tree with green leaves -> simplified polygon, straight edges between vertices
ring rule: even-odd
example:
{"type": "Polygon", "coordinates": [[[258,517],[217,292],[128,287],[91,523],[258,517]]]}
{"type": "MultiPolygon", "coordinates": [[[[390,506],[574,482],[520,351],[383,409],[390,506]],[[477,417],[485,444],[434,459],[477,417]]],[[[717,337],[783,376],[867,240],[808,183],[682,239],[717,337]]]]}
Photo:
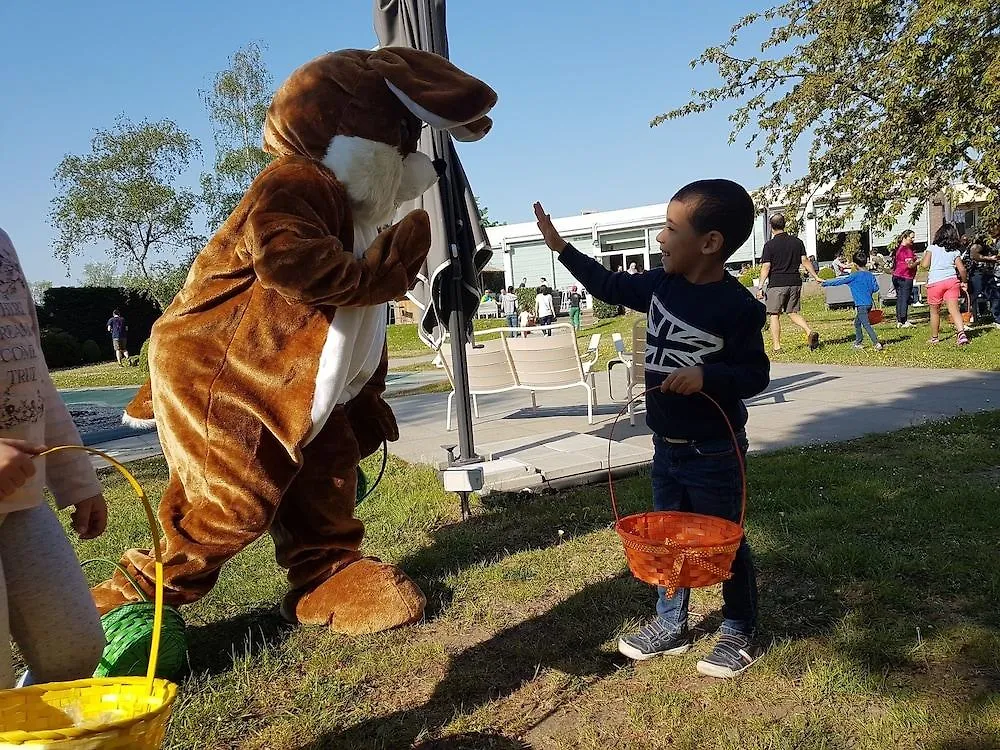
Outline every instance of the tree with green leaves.
{"type": "Polygon", "coordinates": [[[477,210],[478,209],[483,227],[492,227],[505,225],[506,222],[491,219],[489,215],[489,209],[483,204],[478,196],[474,198],[477,210]]]}
{"type": "Polygon", "coordinates": [[[39,281],[29,282],[29,286],[32,298],[37,307],[44,304],[45,295],[53,286],[52,282],[48,280],[37,280],[39,281]]]}
{"type": "Polygon", "coordinates": [[[267,109],[273,94],[273,78],[263,62],[261,46],[252,42],[234,53],[229,60],[229,67],[214,76],[211,90],[199,92],[208,112],[213,128],[216,153],[213,172],[201,174],[202,198],[209,210],[209,221],[213,230],[222,224],[239,202],[254,179],[273,158],[261,148],[263,130],[267,109]]]}
{"type": "Polygon", "coordinates": [[[90,262],[84,265],[81,281],[84,287],[110,287],[126,289],[141,289],[153,300],[172,300],[183,285],[200,247],[204,244],[204,238],[192,238],[193,247],[182,254],[177,261],[157,261],[152,263],[148,279],[139,278],[135,273],[128,270],[119,271],[116,263],[109,261],[90,262]]]}
{"type": "Polygon", "coordinates": [[[194,193],[178,185],[178,180],[201,150],[198,141],[169,120],[133,123],[121,117],[112,129],[95,131],[89,155],[66,155],[52,177],[58,194],[53,198],[50,220],[57,233],[54,254],[68,266],[70,258],[95,244],[106,250],[108,260],[114,268],[123,263],[129,287],[145,291],[163,309],[171,300],[162,283],[164,273],[174,273],[174,267],[203,240],[192,232],[193,215],[199,201],[194,193]]]}
{"type": "MultiPolygon", "coordinates": [[[[920,205],[960,181],[992,189],[994,211],[1000,199],[1000,3],[991,0],[789,0],[764,12],[747,14],[732,27],[729,39],[704,51],[691,66],[715,66],[722,83],[696,92],[688,103],[654,119],[651,125],[732,104],[730,143],[741,140],[757,152],[757,165],[770,170],[769,195],[781,194],[786,205],[801,205],[819,188],[834,196],[846,195],[864,212],[869,225],[888,227],[912,198],[920,205]],[[797,148],[806,144],[808,163],[803,173],[795,163],[797,148]],[[752,46],[746,38],[757,34],[764,25],[764,41],[752,46]]],[[[829,212],[833,222],[847,209],[843,205],[829,212]]]]}

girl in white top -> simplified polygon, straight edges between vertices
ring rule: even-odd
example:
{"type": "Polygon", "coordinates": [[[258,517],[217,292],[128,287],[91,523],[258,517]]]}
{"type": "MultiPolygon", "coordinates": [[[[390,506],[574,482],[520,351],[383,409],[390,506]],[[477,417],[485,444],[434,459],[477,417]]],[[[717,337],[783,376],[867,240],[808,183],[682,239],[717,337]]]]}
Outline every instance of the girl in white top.
{"type": "Polygon", "coordinates": [[[928,271],[927,290],[931,327],[931,344],[939,344],[940,314],[940,306],[944,302],[957,332],[957,344],[963,346],[969,343],[960,311],[959,302],[961,295],[967,288],[967,271],[961,259],[960,237],[954,224],[946,223],[936,233],[933,242],[924,253],[919,266],[928,271]]]}
{"type": "Polygon", "coordinates": [[[37,456],[46,446],[80,444],[79,435],[64,404],[53,385],[42,354],[36,312],[15,250],[7,234],[0,228],[0,332],[5,333],[0,346],[0,488],[0,688],[14,687],[11,640],[16,641],[30,669],[20,684],[67,681],[90,677],[99,662],[105,643],[100,620],[79,563],[59,521],[43,495],[43,484],[51,490],[59,509],[74,505],[73,526],[81,538],[90,539],[103,533],[108,512],[96,475],[87,455],[71,450],[42,458],[37,456]]]}

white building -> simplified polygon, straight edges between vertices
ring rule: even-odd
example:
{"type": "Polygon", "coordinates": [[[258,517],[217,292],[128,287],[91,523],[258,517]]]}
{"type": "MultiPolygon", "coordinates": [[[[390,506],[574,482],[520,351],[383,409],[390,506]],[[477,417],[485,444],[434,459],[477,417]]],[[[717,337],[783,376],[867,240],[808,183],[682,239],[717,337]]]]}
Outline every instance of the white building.
{"type": "MultiPolygon", "coordinates": [[[[916,221],[910,220],[916,201],[906,205],[893,226],[887,230],[873,229],[864,224],[861,209],[854,211],[837,229],[821,235],[819,231],[821,217],[832,210],[830,196],[821,190],[794,212],[802,228],[799,233],[809,254],[822,263],[831,262],[849,233],[859,233],[864,249],[885,248],[890,250],[904,230],[913,229],[918,249],[926,245],[945,218],[959,223],[961,231],[975,222],[985,197],[981,192],[967,186],[958,186],[952,202],[940,195],[924,204],[916,221]]],[[[642,271],[663,265],[655,238],[665,223],[666,203],[610,211],[592,212],[552,219],[557,230],[578,249],[595,257],[609,270],[626,270],[632,262],[642,271]]],[[[518,286],[524,278],[527,286],[537,286],[544,277],[550,286],[561,290],[578,283],[545,245],[534,221],[488,228],[487,233],[495,255],[489,267],[504,269],[505,286],[518,286]]],[[[793,214],[788,208],[777,203],[757,215],[750,239],[726,262],[731,269],[758,262],[764,244],[769,237],[768,218],[776,213],[793,214]]]]}
{"type": "MultiPolygon", "coordinates": [[[[553,219],[554,225],[561,234],[578,249],[595,257],[609,270],[626,270],[633,261],[639,270],[648,270],[663,265],[655,238],[665,223],[666,203],[646,206],[610,211],[585,213],[580,215],[553,219]]],[[[518,286],[524,278],[528,286],[537,286],[544,277],[553,288],[564,289],[578,283],[545,245],[534,221],[488,228],[487,232],[495,256],[490,266],[497,266],[502,262],[506,286],[518,286]]],[[[732,257],[728,263],[737,267],[758,259],[765,239],[763,217],[759,217],[751,237],[732,257]]]]}

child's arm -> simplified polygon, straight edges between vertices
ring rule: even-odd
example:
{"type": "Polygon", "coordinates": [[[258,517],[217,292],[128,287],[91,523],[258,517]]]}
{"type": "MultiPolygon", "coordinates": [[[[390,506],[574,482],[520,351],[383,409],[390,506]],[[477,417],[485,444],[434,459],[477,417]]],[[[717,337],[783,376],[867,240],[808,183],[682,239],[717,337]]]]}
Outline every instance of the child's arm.
{"type": "MultiPolygon", "coordinates": [[[[97,519],[85,525],[79,517],[99,515],[104,507],[103,517],[106,522],[106,510],[102,493],[102,489],[88,455],[78,451],[63,451],[46,456],[46,484],[52,492],[60,509],[77,505],[77,511],[74,515],[74,526],[83,538],[94,538],[105,530],[102,522],[98,528],[97,519]]],[[[45,442],[48,447],[83,444],[78,431],[61,397],[53,385],[46,369],[42,379],[43,395],[45,402],[45,442]]],[[[35,330],[39,330],[36,311],[33,302],[29,302],[31,315],[35,330]]]]}
{"type": "Polygon", "coordinates": [[[960,257],[956,257],[955,262],[955,266],[958,272],[960,279],[961,283],[964,285],[968,283],[968,275],[967,270],[964,263],[960,257]]]}
{"type": "Polygon", "coordinates": [[[734,318],[733,329],[725,335],[725,361],[708,363],[701,366],[703,377],[703,390],[710,396],[736,396],[742,400],[758,395],[766,388],[770,380],[770,364],[764,348],[763,337],[761,333],[766,318],[763,306],[753,300],[753,306],[734,318]]]}
{"type": "Polygon", "coordinates": [[[596,298],[612,305],[623,305],[639,312],[648,313],[653,293],[662,276],[662,271],[654,270],[639,274],[616,273],[605,269],[598,261],[588,257],[566,242],[557,231],[540,203],[535,202],[534,210],[538,226],[548,247],[559,256],[559,260],[584,287],[596,298]]]}
{"type": "Polygon", "coordinates": [[[851,274],[836,277],[832,279],[822,281],[822,286],[826,287],[850,284],[856,276],[856,272],[852,272],[851,274]]]}

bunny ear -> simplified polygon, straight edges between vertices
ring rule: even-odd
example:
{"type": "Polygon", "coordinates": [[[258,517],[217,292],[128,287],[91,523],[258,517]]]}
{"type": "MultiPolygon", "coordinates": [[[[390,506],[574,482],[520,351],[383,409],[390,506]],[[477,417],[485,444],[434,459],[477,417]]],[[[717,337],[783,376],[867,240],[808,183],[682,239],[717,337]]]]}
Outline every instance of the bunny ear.
{"type": "Polygon", "coordinates": [[[491,123],[485,116],[496,103],[497,95],[487,84],[461,70],[439,55],[410,48],[388,47],[372,53],[369,62],[371,68],[384,77],[390,89],[413,114],[434,128],[452,130],[458,140],[477,140],[486,134],[491,123]]]}

